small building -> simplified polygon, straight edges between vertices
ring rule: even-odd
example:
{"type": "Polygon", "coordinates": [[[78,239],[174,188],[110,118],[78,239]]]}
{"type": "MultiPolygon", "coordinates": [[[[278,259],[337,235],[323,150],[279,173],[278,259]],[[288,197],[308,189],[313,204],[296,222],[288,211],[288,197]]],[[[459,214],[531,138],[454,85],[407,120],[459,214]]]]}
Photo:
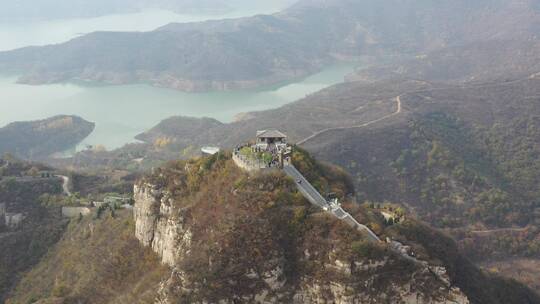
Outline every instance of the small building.
{"type": "Polygon", "coordinates": [[[87,207],[62,207],[62,216],[68,218],[76,218],[80,216],[86,216],[90,214],[91,214],[91,209],[87,207]]]}
{"type": "Polygon", "coordinates": [[[25,216],[21,213],[5,213],[5,226],[6,226],[11,229],[15,229],[19,227],[22,223],[25,218],[25,216]]]}
{"type": "Polygon", "coordinates": [[[44,178],[51,178],[55,176],[49,171],[40,171],[39,173],[39,177],[44,178]]]}
{"type": "Polygon", "coordinates": [[[256,146],[266,150],[272,146],[276,146],[276,147],[280,146],[287,145],[287,135],[277,130],[263,130],[261,131],[257,131],[256,138],[257,139],[256,146]]]}
{"type": "Polygon", "coordinates": [[[287,144],[287,136],[283,133],[277,130],[264,130],[260,131],[257,131],[255,144],[251,143],[237,146],[233,153],[233,159],[239,167],[247,171],[257,171],[262,169],[283,168],[285,164],[289,164],[292,156],[292,146],[287,144]]]}
{"type": "Polygon", "coordinates": [[[129,204],[125,204],[121,206],[121,209],[131,210],[134,209],[134,206],[129,204]]]}
{"type": "Polygon", "coordinates": [[[108,204],[104,202],[100,201],[93,201],[92,204],[93,207],[99,208],[108,206],[108,204]]]}
{"type": "Polygon", "coordinates": [[[122,205],[126,204],[130,204],[132,199],[128,197],[116,196],[108,196],[104,198],[104,204],[113,207],[119,207],[122,205]]]}
{"type": "Polygon", "coordinates": [[[218,147],[207,146],[202,148],[201,147],[201,151],[203,155],[204,156],[211,156],[219,153],[220,152],[220,148],[218,147]]]}

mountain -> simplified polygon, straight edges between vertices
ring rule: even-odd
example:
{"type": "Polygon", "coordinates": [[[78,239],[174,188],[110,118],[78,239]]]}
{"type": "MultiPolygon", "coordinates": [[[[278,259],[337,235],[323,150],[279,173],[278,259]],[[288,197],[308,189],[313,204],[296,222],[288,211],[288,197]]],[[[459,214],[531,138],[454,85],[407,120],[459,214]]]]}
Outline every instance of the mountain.
{"type": "Polygon", "coordinates": [[[0,129],[0,154],[11,153],[19,157],[25,158],[36,159],[45,158],[56,152],[61,152],[71,148],[78,144],[94,130],[95,125],[77,116],[69,116],[61,115],[42,120],[27,122],[14,122],[0,129]]]}
{"type": "Polygon", "coordinates": [[[513,281],[500,279],[481,272],[458,253],[455,242],[412,219],[397,225],[386,225],[375,209],[353,203],[347,198],[354,191],[346,174],[338,168],[319,163],[304,151],[297,149],[292,161],[321,191],[330,190],[343,200],[345,208],[358,219],[373,228],[382,237],[388,236],[406,243],[416,252],[416,259],[406,259],[387,244],[370,243],[365,235],[314,207],[299,194],[292,180],[279,171],[262,172],[249,174],[239,169],[231,159],[230,153],[223,153],[210,157],[171,162],[140,179],[134,186],[135,205],[132,218],[130,213],[109,211],[71,223],[64,237],[39,264],[24,276],[6,303],[134,303],[304,303],[322,302],[353,303],[383,302],[396,303],[540,303],[537,295],[513,281]]]}
{"type": "Polygon", "coordinates": [[[151,251],[143,248],[135,237],[133,229],[134,225],[131,212],[119,210],[115,214],[113,218],[108,211],[98,218],[94,215],[70,222],[60,240],[56,243],[49,247],[49,251],[42,258],[38,264],[22,275],[18,284],[10,293],[6,303],[31,303],[54,304],[83,303],[152,303],[157,293],[160,281],[167,272],[167,268],[160,263],[158,256],[151,251]]]}
{"type": "Polygon", "coordinates": [[[0,53],[0,69],[22,75],[20,82],[38,84],[75,80],[94,81],[113,84],[141,82],[188,91],[219,90],[256,87],[302,77],[338,60],[348,60],[365,56],[375,56],[376,60],[387,57],[410,57],[441,49],[479,41],[495,41],[499,45],[510,39],[534,39],[538,24],[538,5],[533,1],[502,1],[498,0],[464,1],[367,1],[335,0],[327,1],[305,0],[275,15],[262,15],[246,18],[185,24],[171,24],[151,32],[141,33],[123,33],[103,32],[93,33],[59,45],[35,47],[0,53]]]}
{"type": "Polygon", "coordinates": [[[40,199],[42,195],[60,195],[62,191],[62,183],[60,178],[45,178],[29,177],[29,174],[35,174],[35,172],[44,171],[52,172],[50,168],[39,164],[24,162],[7,157],[0,159],[0,241],[1,245],[0,250],[0,302],[4,303],[8,293],[16,284],[24,272],[30,270],[62,236],[66,223],[61,217],[58,209],[44,207],[41,203],[40,199]],[[9,216],[12,220],[6,221],[9,216]]]}
{"type": "MultiPolygon", "coordinates": [[[[450,84],[419,81],[393,80],[373,83],[353,82],[337,85],[275,110],[249,113],[246,119],[227,124],[201,120],[205,127],[183,117],[169,118],[139,137],[147,142],[148,160],[158,153],[170,158],[177,151],[197,151],[203,146],[210,145],[231,148],[252,138],[256,129],[278,128],[288,134],[292,143],[297,142],[321,159],[344,167],[352,176],[359,201],[382,201],[399,202],[423,220],[446,231],[457,239],[462,250],[476,261],[507,261],[518,258],[535,260],[540,252],[538,188],[540,165],[536,156],[540,153],[538,127],[538,77],[527,77],[510,80],[450,84]],[[167,138],[167,145],[158,147],[154,144],[158,138],[167,138]],[[175,126],[190,125],[176,130],[175,126]]],[[[116,154],[110,159],[121,158],[120,154],[116,154]]],[[[531,267],[530,274],[539,273],[531,267]]]]}
{"type": "Polygon", "coordinates": [[[428,80],[432,82],[451,82],[457,84],[475,82],[491,82],[522,78],[533,77],[540,72],[539,58],[538,51],[540,47],[539,41],[535,39],[522,40],[518,39],[511,39],[502,41],[481,41],[450,47],[420,55],[412,59],[406,59],[361,70],[347,76],[348,81],[355,81],[374,82],[386,80],[404,80],[409,79],[428,80]]]}

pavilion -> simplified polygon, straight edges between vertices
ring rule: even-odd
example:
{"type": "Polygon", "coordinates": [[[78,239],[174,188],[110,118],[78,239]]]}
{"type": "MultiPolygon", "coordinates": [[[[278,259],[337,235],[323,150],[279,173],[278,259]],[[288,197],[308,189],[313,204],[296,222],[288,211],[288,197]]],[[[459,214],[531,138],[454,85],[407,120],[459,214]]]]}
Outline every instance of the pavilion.
{"type": "Polygon", "coordinates": [[[268,150],[274,148],[278,148],[287,145],[287,135],[277,130],[264,130],[260,131],[257,131],[256,140],[257,138],[256,146],[264,150],[268,150]]]}

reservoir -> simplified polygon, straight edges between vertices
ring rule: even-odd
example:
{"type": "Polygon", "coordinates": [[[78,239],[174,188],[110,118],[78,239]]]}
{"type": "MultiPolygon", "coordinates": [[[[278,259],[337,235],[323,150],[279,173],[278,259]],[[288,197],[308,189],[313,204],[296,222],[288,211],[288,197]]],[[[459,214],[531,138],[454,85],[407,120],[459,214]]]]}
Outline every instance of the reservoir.
{"type": "MultiPolygon", "coordinates": [[[[21,85],[16,83],[17,77],[0,75],[0,127],[15,121],[25,121],[42,119],[62,114],[79,116],[96,124],[96,129],[78,148],[82,148],[88,145],[103,145],[110,150],[134,141],[134,136],[149,129],[164,119],[173,116],[211,117],[224,122],[231,122],[238,113],[275,108],[294,101],[344,80],[344,76],[354,69],[351,65],[329,67],[314,75],[290,83],[264,89],[248,91],[198,93],[187,93],[144,85],[97,86],[81,85],[71,83],[36,86],[21,85]]],[[[221,14],[182,14],[161,10],[145,10],[137,13],[113,15],[93,18],[69,19],[20,23],[3,23],[0,19],[0,51],[33,45],[44,45],[64,42],[83,34],[95,31],[148,31],[172,22],[188,22],[248,16],[260,13],[272,13],[280,10],[286,1],[276,1],[276,4],[263,6],[258,4],[252,10],[235,10],[221,14]]]]}
{"type": "Polygon", "coordinates": [[[16,84],[16,77],[0,77],[0,127],[15,121],[24,121],[42,119],[60,114],[77,115],[96,124],[96,129],[79,147],[90,145],[103,145],[110,150],[134,141],[134,136],[149,129],[164,119],[173,116],[210,117],[223,122],[230,122],[239,113],[275,108],[302,98],[329,86],[342,82],[345,75],[353,71],[353,65],[339,65],[326,68],[319,73],[295,82],[261,90],[251,91],[218,92],[200,93],[188,93],[145,85],[95,86],[83,86],[69,83],[37,86],[16,84]]]}

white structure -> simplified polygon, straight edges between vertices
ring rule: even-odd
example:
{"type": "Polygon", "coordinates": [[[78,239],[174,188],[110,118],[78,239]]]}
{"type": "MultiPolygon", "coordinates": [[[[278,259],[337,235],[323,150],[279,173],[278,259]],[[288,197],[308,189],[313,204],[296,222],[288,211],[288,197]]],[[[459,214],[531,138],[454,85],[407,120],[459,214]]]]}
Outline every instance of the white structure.
{"type": "Polygon", "coordinates": [[[9,228],[14,229],[20,226],[23,221],[25,218],[25,216],[21,213],[5,213],[5,225],[9,228]]]}
{"type": "Polygon", "coordinates": [[[220,152],[220,148],[218,147],[207,146],[202,148],[201,149],[201,153],[202,151],[203,155],[214,155],[220,152]]]}
{"type": "Polygon", "coordinates": [[[93,203],[92,201],[92,206],[98,208],[106,206],[108,206],[108,203],[95,201],[93,203]]]}
{"type": "Polygon", "coordinates": [[[134,206],[133,206],[129,204],[125,204],[121,206],[122,209],[131,210],[133,210],[134,206]]]}
{"type": "Polygon", "coordinates": [[[91,209],[87,207],[62,207],[62,216],[68,218],[76,218],[82,215],[82,216],[86,216],[90,214],[91,214],[91,209]]]}

